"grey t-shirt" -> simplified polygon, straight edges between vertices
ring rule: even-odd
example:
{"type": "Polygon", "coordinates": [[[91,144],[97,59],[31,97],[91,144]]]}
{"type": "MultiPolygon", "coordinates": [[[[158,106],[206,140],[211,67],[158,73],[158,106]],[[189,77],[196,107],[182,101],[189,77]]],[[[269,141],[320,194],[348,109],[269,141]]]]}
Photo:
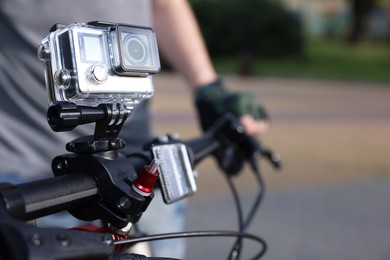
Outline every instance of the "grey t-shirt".
{"type": "MultiPolygon", "coordinates": [[[[46,120],[47,102],[43,70],[43,65],[36,56],[36,49],[43,37],[47,35],[50,27],[56,23],[68,24],[74,22],[103,21],[144,25],[152,25],[150,0],[81,0],[77,1],[63,0],[0,0],[0,182],[3,174],[11,174],[19,177],[32,179],[50,176],[51,159],[57,155],[65,153],[65,143],[82,135],[93,133],[93,126],[77,127],[73,132],[53,133],[46,120]]],[[[140,105],[132,115],[121,132],[121,136],[127,141],[126,149],[138,149],[142,143],[151,138],[152,134],[149,125],[149,113],[146,103],[140,105]]]]}

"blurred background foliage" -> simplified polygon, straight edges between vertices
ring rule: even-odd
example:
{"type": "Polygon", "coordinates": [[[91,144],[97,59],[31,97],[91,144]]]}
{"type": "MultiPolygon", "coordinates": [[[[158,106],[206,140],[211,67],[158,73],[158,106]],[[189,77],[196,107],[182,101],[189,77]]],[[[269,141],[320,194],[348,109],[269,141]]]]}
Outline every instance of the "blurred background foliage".
{"type": "Polygon", "coordinates": [[[303,39],[302,26],[298,17],[291,12],[287,11],[280,3],[266,0],[248,0],[244,1],[234,0],[225,0],[221,1],[193,1],[193,7],[197,16],[210,52],[214,57],[235,54],[245,54],[249,53],[258,56],[262,56],[275,57],[294,54],[301,53],[303,46],[303,39]]]}
{"type": "Polygon", "coordinates": [[[378,81],[390,84],[390,1],[385,0],[233,0],[190,0],[199,22],[209,50],[217,69],[221,73],[238,73],[244,75],[269,75],[276,76],[329,78],[334,79],[378,81]]]}

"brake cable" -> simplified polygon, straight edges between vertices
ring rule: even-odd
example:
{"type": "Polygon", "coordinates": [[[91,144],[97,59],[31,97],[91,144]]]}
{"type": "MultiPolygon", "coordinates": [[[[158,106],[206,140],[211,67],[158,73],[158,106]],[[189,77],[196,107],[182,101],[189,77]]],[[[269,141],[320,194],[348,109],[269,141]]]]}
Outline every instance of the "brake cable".
{"type": "MultiPolygon", "coordinates": [[[[225,174],[228,184],[231,190],[236,207],[237,215],[239,226],[239,231],[244,232],[248,227],[252,221],[264,197],[265,191],[265,184],[261,175],[260,170],[258,166],[255,154],[252,154],[249,159],[249,162],[257,182],[259,186],[259,191],[255,198],[255,199],[245,220],[243,220],[243,212],[242,207],[236,186],[235,186],[231,175],[225,174]]],[[[239,259],[241,253],[242,245],[242,239],[238,238],[234,244],[228,256],[228,259],[239,259]]]]}
{"type": "Polygon", "coordinates": [[[265,253],[267,249],[267,245],[263,239],[255,235],[250,234],[242,232],[224,231],[195,231],[191,232],[182,232],[161,234],[153,235],[149,235],[137,238],[125,239],[120,240],[112,242],[117,246],[127,244],[133,244],[143,242],[148,242],[156,240],[169,239],[181,238],[202,237],[236,237],[248,239],[258,243],[262,246],[261,250],[254,256],[249,259],[260,259],[265,253]]]}

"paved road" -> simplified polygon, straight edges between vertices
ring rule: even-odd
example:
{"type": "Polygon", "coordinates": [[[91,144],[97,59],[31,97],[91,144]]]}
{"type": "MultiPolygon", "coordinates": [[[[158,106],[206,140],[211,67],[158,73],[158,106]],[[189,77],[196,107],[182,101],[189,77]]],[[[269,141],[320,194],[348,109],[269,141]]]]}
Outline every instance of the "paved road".
{"type": "MultiPolygon", "coordinates": [[[[358,82],[351,83],[308,80],[261,78],[241,79],[233,77],[225,77],[227,84],[235,89],[250,90],[267,105],[273,121],[271,131],[261,139],[264,144],[280,152],[284,161],[284,170],[277,174],[265,163],[261,163],[268,188],[267,196],[251,230],[266,239],[269,245],[269,251],[264,259],[276,260],[281,259],[297,260],[326,259],[365,259],[384,260],[390,259],[390,207],[388,201],[390,197],[390,86],[358,82]]],[[[189,202],[189,229],[235,229],[236,222],[229,192],[226,185],[212,160],[207,160],[198,169],[200,174],[198,180],[199,191],[189,202]]],[[[184,139],[200,133],[193,121],[197,118],[191,109],[192,102],[186,90],[177,86],[185,84],[181,79],[173,75],[162,74],[156,77],[156,94],[153,104],[157,132],[163,132],[178,131],[184,139]]],[[[219,239],[194,239],[189,241],[188,259],[225,259],[221,252],[227,253],[229,243],[219,239]]],[[[237,180],[240,190],[245,195],[244,204],[248,205],[252,194],[257,190],[247,168],[237,180]]],[[[246,247],[251,254],[256,246],[248,244],[246,247]]]]}
{"type": "MultiPolygon", "coordinates": [[[[269,192],[250,230],[265,239],[269,246],[268,252],[263,259],[270,260],[368,260],[390,260],[390,209],[388,201],[390,197],[390,179],[378,179],[369,181],[354,183],[319,186],[308,186],[297,189],[288,189],[269,192]]],[[[190,202],[188,216],[189,230],[234,230],[236,221],[231,198],[227,197],[213,197],[208,199],[202,199],[190,202]]],[[[210,239],[205,238],[196,240],[189,240],[188,259],[225,259],[231,244],[231,240],[216,238],[210,239]]],[[[258,250],[258,246],[250,242],[246,242],[244,246],[244,259],[248,259],[258,250]]],[[[243,201],[245,205],[249,206],[252,196],[245,194],[243,201]]]]}

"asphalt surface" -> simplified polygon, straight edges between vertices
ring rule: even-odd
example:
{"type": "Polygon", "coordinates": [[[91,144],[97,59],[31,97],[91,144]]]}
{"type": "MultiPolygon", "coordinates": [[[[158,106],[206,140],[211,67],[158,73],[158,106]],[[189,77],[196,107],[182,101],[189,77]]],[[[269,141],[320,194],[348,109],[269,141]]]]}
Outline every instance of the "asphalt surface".
{"type": "MultiPolygon", "coordinates": [[[[294,79],[224,77],[226,83],[233,90],[251,91],[267,106],[272,119],[270,132],[260,138],[263,144],[279,152],[283,158],[284,169],[278,174],[265,162],[260,163],[268,188],[265,199],[249,231],[260,236],[266,240],[269,248],[264,259],[276,260],[281,259],[306,260],[317,259],[364,259],[385,260],[390,259],[390,207],[388,202],[390,197],[390,86],[363,82],[340,82],[294,79]]],[[[198,192],[189,200],[188,215],[188,230],[236,230],[237,222],[231,196],[225,181],[212,160],[207,160],[198,167],[198,192]]],[[[200,134],[192,106],[193,102],[183,80],[174,75],[162,74],[156,76],[156,93],[153,100],[155,128],[158,133],[177,132],[185,139],[200,134]]],[[[233,240],[217,238],[188,239],[187,259],[225,259],[233,240]]],[[[247,210],[257,189],[250,172],[246,167],[236,182],[243,197],[242,202],[247,210]]],[[[245,242],[243,255],[245,260],[261,248],[252,242],[245,242]]]]}
{"type": "MultiPolygon", "coordinates": [[[[253,223],[248,231],[265,239],[269,247],[264,259],[273,260],[296,259],[313,259],[317,260],[340,259],[368,260],[366,259],[385,260],[390,259],[390,212],[388,201],[390,197],[390,179],[379,179],[370,181],[340,185],[308,186],[298,189],[289,189],[269,192],[266,197],[253,223]]],[[[236,230],[237,226],[232,199],[228,197],[211,197],[213,198],[191,201],[188,213],[188,230],[236,230]]],[[[204,238],[188,240],[188,254],[186,259],[225,259],[233,243],[231,239],[217,238],[204,238]]],[[[262,247],[247,240],[243,248],[243,259],[248,259],[255,254],[262,247]]],[[[245,194],[242,201],[246,208],[250,206],[253,196],[245,194]]]]}

